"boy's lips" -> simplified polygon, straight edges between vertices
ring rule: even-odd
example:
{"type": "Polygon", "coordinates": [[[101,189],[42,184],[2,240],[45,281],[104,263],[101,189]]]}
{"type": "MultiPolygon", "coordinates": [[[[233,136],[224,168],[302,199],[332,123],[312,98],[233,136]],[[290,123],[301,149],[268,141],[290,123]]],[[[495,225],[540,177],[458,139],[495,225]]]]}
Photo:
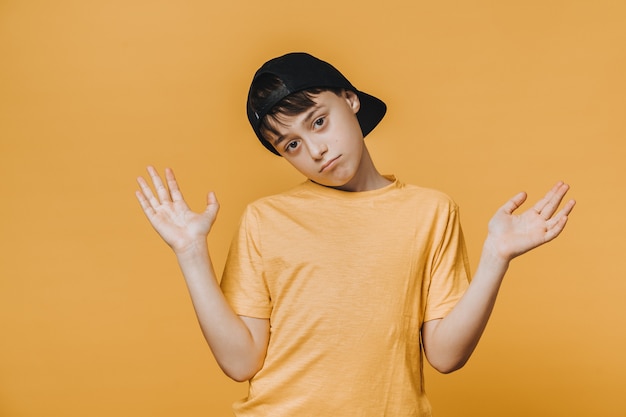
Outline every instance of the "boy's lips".
{"type": "Polygon", "coordinates": [[[338,156],[333,158],[324,163],[320,169],[319,173],[321,173],[332,166],[333,164],[334,166],[335,161],[341,157],[341,155],[338,156]]]}

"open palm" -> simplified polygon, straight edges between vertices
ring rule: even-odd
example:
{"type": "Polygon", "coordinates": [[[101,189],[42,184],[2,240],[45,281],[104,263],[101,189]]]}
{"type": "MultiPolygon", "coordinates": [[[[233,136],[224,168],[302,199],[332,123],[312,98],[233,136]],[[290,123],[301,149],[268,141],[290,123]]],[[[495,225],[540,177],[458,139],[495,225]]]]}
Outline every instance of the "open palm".
{"type": "Polygon", "coordinates": [[[219,209],[219,205],[213,193],[209,193],[207,200],[207,207],[203,212],[199,213],[191,211],[182,195],[172,170],[168,168],[165,171],[166,187],[155,169],[149,165],[148,170],[153,185],[156,192],[156,197],[147,181],[142,176],[137,179],[141,189],[136,191],[136,195],[146,216],[154,228],[168,245],[176,252],[184,251],[199,242],[205,240],[215,220],[219,209]]]}
{"type": "Polygon", "coordinates": [[[520,207],[526,199],[526,193],[519,193],[500,208],[489,222],[489,233],[488,240],[497,248],[497,252],[505,259],[510,260],[532,249],[550,241],[559,235],[565,226],[568,216],[575,204],[575,200],[569,200],[561,210],[557,210],[569,188],[567,184],[559,182],[540,200],[530,209],[518,215],[513,212],[520,207]]]}

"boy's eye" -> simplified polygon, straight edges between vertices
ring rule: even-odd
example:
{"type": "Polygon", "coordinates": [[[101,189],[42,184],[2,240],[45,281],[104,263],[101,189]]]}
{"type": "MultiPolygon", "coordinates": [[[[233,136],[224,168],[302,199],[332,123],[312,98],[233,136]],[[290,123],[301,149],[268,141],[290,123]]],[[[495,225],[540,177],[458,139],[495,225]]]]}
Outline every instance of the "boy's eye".
{"type": "Polygon", "coordinates": [[[323,117],[319,117],[321,118],[316,119],[314,123],[316,127],[320,127],[321,126],[324,124],[325,120],[323,117]]]}
{"type": "Polygon", "coordinates": [[[298,145],[298,142],[296,141],[292,141],[288,143],[286,147],[286,150],[291,150],[295,149],[298,145]]]}

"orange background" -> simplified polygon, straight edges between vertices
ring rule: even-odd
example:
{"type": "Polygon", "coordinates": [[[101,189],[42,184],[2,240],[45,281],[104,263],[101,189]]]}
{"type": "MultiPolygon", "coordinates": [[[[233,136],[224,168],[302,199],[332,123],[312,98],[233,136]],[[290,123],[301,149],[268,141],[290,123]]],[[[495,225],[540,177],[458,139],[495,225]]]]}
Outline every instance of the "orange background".
{"type": "Polygon", "coordinates": [[[297,172],[258,145],[245,119],[244,102],[251,75],[264,60],[292,50],[306,50],[337,65],[357,87],[383,98],[390,108],[386,119],[367,140],[380,170],[409,182],[444,190],[460,204],[471,258],[475,267],[488,220],[499,205],[522,189],[535,201],[558,179],[569,181],[578,204],[563,237],[513,262],[485,336],[470,363],[458,373],[443,376],[427,369],[427,388],[437,416],[625,416],[626,334],[625,177],[626,89],[626,4],[616,1],[435,2],[346,0],[249,2],[239,1],[1,1],[0,9],[0,416],[228,416],[231,402],[245,394],[246,385],[234,383],[221,374],[203,340],[174,257],[149,226],[134,197],[135,179],[148,164],[174,167],[191,206],[202,209],[207,191],[215,190],[223,208],[209,240],[217,270],[222,269],[228,245],[245,204],[262,195],[278,192],[302,180],[297,172]]]}

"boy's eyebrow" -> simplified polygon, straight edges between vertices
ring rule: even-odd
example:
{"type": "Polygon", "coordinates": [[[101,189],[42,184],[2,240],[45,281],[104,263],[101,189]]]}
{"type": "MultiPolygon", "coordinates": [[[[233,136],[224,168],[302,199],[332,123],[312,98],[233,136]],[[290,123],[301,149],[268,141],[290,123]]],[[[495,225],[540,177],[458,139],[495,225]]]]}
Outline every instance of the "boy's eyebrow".
{"type": "Polygon", "coordinates": [[[316,105],[312,107],[310,112],[307,115],[303,121],[306,124],[312,119],[314,115],[318,110],[321,106],[320,105],[316,105]]]}
{"type": "MultiPolygon", "coordinates": [[[[318,105],[314,105],[311,109],[307,114],[303,121],[304,124],[308,124],[315,114],[319,109],[322,106],[318,105]]],[[[286,136],[287,135],[279,135],[273,142],[273,146],[276,147],[283,141],[285,140],[286,136]]]]}
{"type": "Polygon", "coordinates": [[[283,140],[284,142],[285,136],[286,135],[280,135],[272,142],[274,147],[276,148],[283,140]]]}

